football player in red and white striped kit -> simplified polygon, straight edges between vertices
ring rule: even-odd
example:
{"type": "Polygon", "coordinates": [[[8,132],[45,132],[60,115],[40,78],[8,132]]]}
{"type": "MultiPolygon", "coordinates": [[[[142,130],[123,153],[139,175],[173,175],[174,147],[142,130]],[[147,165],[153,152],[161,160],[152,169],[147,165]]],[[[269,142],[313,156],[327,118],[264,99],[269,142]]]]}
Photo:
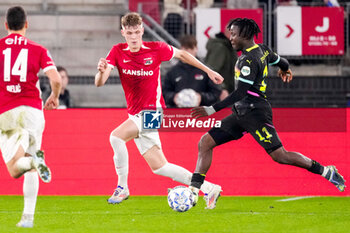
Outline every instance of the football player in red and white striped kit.
{"type": "MultiPolygon", "coordinates": [[[[122,28],[121,32],[127,43],[119,43],[112,48],[106,58],[101,58],[98,63],[98,72],[95,77],[95,86],[102,86],[107,80],[113,68],[117,67],[125,94],[129,117],[110,134],[110,142],[114,152],[114,162],[116,171],[118,175],[118,184],[113,195],[108,199],[108,203],[114,204],[121,202],[129,197],[129,191],[127,182],[129,166],[128,163],[128,152],[125,144],[133,138],[141,154],[155,174],[169,177],[176,181],[189,185],[192,177],[192,173],[181,167],[168,162],[162,151],[158,131],[147,131],[142,128],[142,119],[141,115],[143,110],[158,110],[165,106],[164,100],[162,94],[160,75],[160,66],[161,62],[170,60],[175,57],[206,72],[212,81],[217,84],[222,83],[223,79],[218,73],[210,69],[184,50],[179,50],[163,42],[144,42],[142,38],[144,31],[141,15],[132,12],[125,15],[121,20],[122,28]]],[[[216,195],[221,192],[221,187],[208,182],[205,182],[201,189],[205,194],[205,199],[208,200],[213,193],[216,195]]],[[[207,208],[215,208],[215,202],[208,205],[209,201],[207,203],[207,208]]]]}
{"type": "Polygon", "coordinates": [[[43,152],[40,150],[45,122],[43,112],[43,106],[38,76],[39,71],[41,68],[50,80],[51,87],[52,91],[44,106],[45,109],[52,109],[57,108],[59,95],[61,86],[61,79],[56,69],[56,67],[47,49],[25,37],[26,31],[28,27],[28,23],[26,19],[26,13],[23,8],[18,6],[7,9],[5,26],[9,34],[0,40],[0,78],[0,147],[3,158],[11,177],[18,178],[24,175],[23,191],[24,197],[24,208],[22,217],[17,227],[33,227],[34,214],[39,185],[38,174],[45,183],[50,182],[51,178],[51,173],[49,169],[45,164],[43,152]]]}

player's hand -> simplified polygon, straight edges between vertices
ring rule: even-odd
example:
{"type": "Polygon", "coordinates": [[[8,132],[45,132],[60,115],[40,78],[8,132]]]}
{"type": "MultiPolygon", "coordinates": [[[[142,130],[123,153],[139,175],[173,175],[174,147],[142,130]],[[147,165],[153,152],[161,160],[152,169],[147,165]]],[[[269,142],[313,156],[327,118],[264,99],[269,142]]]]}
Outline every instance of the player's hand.
{"type": "Polygon", "coordinates": [[[292,72],[289,68],[287,71],[282,71],[280,68],[278,71],[278,76],[284,81],[282,82],[286,82],[290,83],[288,82],[292,81],[293,77],[292,72]]]}
{"type": "Polygon", "coordinates": [[[57,109],[57,108],[59,105],[59,101],[58,97],[56,97],[52,94],[51,94],[46,101],[44,107],[45,110],[48,110],[57,109]]]}
{"type": "Polygon", "coordinates": [[[198,106],[200,107],[196,107],[192,109],[191,110],[191,116],[197,119],[198,118],[208,116],[208,115],[204,109],[204,106],[198,106]]]}
{"type": "Polygon", "coordinates": [[[203,117],[211,115],[216,112],[212,106],[198,106],[200,107],[196,107],[192,109],[191,110],[191,116],[197,119],[201,117],[203,117]]]}
{"type": "Polygon", "coordinates": [[[98,63],[97,69],[101,72],[103,73],[107,68],[108,62],[107,64],[107,60],[104,58],[100,58],[99,62],[98,63]]]}
{"type": "Polygon", "coordinates": [[[214,71],[210,70],[208,73],[209,78],[216,84],[221,84],[223,82],[224,78],[218,73],[214,71]]]}

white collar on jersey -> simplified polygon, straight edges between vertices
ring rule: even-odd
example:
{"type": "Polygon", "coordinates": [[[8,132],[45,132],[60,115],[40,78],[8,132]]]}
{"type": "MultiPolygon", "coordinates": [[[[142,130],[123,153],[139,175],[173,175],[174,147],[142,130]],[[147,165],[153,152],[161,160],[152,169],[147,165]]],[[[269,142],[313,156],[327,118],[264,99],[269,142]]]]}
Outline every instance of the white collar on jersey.
{"type": "MultiPolygon", "coordinates": [[[[144,49],[151,49],[148,47],[146,47],[143,43],[141,47],[144,49]]],[[[129,45],[127,48],[126,48],[122,50],[126,51],[130,50],[129,45]]]]}

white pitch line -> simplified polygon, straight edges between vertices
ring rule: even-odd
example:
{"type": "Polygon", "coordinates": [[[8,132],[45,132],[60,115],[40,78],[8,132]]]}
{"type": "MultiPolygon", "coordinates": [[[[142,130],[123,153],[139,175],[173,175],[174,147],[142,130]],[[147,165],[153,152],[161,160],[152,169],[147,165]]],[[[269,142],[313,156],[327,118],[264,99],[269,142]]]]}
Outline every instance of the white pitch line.
{"type": "Polygon", "coordinates": [[[276,200],[277,202],[281,202],[294,201],[304,199],[310,198],[314,198],[317,196],[298,196],[300,197],[296,197],[283,199],[276,200]]]}

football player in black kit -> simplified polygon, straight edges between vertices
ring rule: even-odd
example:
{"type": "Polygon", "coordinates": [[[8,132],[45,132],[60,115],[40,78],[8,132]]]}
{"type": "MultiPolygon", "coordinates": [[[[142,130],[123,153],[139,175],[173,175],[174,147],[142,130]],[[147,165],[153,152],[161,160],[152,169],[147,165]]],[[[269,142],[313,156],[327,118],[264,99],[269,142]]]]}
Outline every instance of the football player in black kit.
{"type": "MultiPolygon", "coordinates": [[[[235,74],[236,90],[230,94],[227,98],[209,107],[203,106],[192,109],[192,116],[197,118],[207,116],[233,104],[233,113],[222,120],[222,124],[220,128],[213,128],[207,133],[203,135],[199,143],[199,153],[196,168],[192,178],[190,188],[196,193],[205,179],[205,175],[210,167],[212,160],[212,154],[213,148],[217,146],[233,140],[238,140],[246,133],[250,133],[259,144],[263,147],[273,160],[281,164],[287,164],[306,169],[313,173],[321,175],[331,182],[342,192],[345,187],[345,181],[334,166],[323,166],[317,162],[297,152],[291,152],[286,150],[283,146],[274,127],[272,120],[272,113],[271,106],[267,100],[265,93],[266,89],[266,84],[265,80],[268,74],[268,65],[277,65],[279,68],[278,75],[285,82],[290,82],[292,79],[292,74],[287,60],[275,53],[267,46],[260,44],[255,44],[254,40],[254,36],[258,36],[260,30],[257,24],[253,20],[245,18],[237,18],[232,20],[228,26],[231,32],[230,40],[233,47],[238,51],[242,51],[242,55],[239,57],[235,67],[235,74]]],[[[219,193],[212,201],[212,205],[215,206],[219,193]]]]}

